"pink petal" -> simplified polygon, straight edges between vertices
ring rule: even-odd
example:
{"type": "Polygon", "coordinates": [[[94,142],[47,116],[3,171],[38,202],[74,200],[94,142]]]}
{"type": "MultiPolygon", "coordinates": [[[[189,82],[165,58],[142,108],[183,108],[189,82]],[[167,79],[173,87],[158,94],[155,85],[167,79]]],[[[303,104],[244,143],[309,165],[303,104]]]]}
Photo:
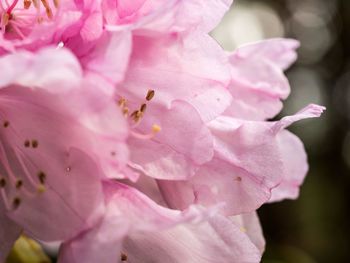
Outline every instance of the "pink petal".
{"type": "Polygon", "coordinates": [[[129,138],[129,143],[131,154],[130,159],[134,168],[140,169],[149,176],[156,178],[176,179],[180,180],[192,176],[197,166],[210,160],[213,156],[212,145],[212,138],[208,129],[201,120],[194,108],[186,102],[182,101],[174,101],[170,109],[152,104],[147,109],[147,111],[138,129],[142,133],[149,133],[155,124],[162,128],[151,140],[143,140],[136,138],[129,138]]]}
{"type": "Polygon", "coordinates": [[[208,207],[215,205],[225,201],[225,205],[221,211],[224,214],[230,216],[249,212],[256,209],[270,198],[270,189],[262,179],[259,180],[258,176],[250,173],[234,165],[216,158],[214,158],[211,162],[201,167],[193,178],[185,181],[170,181],[158,180],[158,184],[167,203],[174,209],[185,209],[191,204],[199,204],[208,207]]]}
{"type": "Polygon", "coordinates": [[[84,21],[84,24],[80,31],[80,35],[81,35],[83,41],[93,41],[97,39],[102,35],[103,31],[103,20],[102,13],[100,12],[96,12],[92,14],[84,21]]]}
{"type": "Polygon", "coordinates": [[[165,262],[169,263],[186,262],[217,263],[238,262],[247,263],[260,262],[261,253],[250,240],[248,236],[240,230],[241,229],[226,218],[221,216],[215,216],[206,222],[183,224],[166,230],[154,232],[136,232],[128,236],[123,245],[123,251],[127,256],[129,262],[165,262]]]}
{"type": "Polygon", "coordinates": [[[300,184],[301,186],[308,170],[307,157],[302,143],[298,137],[285,130],[278,133],[277,138],[280,144],[281,149],[284,160],[285,171],[284,176],[281,183],[277,187],[272,189],[272,195],[269,201],[270,202],[280,201],[286,198],[291,199],[295,199],[298,197],[300,184]]]}
{"type": "Polygon", "coordinates": [[[303,119],[320,117],[323,112],[326,108],[325,107],[313,104],[311,104],[306,107],[294,115],[284,117],[273,125],[273,133],[277,133],[283,129],[284,129],[290,125],[295,122],[303,119]]]}
{"type": "Polygon", "coordinates": [[[227,108],[225,115],[244,119],[255,120],[263,120],[274,117],[280,111],[282,107],[280,99],[284,99],[289,95],[290,89],[289,84],[282,71],[297,59],[295,50],[299,44],[297,41],[290,39],[272,39],[239,47],[230,57],[232,69],[232,79],[229,88],[232,95],[235,99],[232,102],[231,106],[227,108]]]}
{"type": "Polygon", "coordinates": [[[245,45],[238,48],[235,52],[239,57],[244,58],[255,56],[260,56],[268,60],[277,65],[284,70],[288,68],[291,64],[295,62],[297,55],[295,50],[299,47],[300,43],[296,40],[292,39],[287,39],[278,38],[274,39],[271,39],[245,45]]]}
{"type": "Polygon", "coordinates": [[[261,226],[258,216],[256,212],[253,212],[249,213],[235,216],[230,218],[234,223],[240,227],[242,231],[246,233],[249,237],[250,239],[259,250],[262,254],[264,252],[265,248],[265,240],[263,236],[263,232],[261,226]]]}
{"type": "Polygon", "coordinates": [[[263,120],[273,118],[283,107],[282,103],[278,97],[272,96],[266,93],[256,89],[253,89],[248,85],[241,83],[232,80],[232,81],[228,88],[233,98],[231,104],[225,111],[222,115],[248,120],[263,120]]]}
{"type": "Polygon", "coordinates": [[[104,188],[106,196],[107,208],[102,220],[92,229],[63,244],[60,254],[59,262],[89,262],[94,263],[96,262],[107,263],[119,258],[124,251],[121,247],[123,239],[130,233],[153,233],[193,219],[200,219],[203,213],[200,210],[193,208],[183,212],[168,209],[160,206],[143,194],[131,187],[113,181],[109,181],[104,183],[104,188]]]}
{"type": "Polygon", "coordinates": [[[113,213],[120,214],[127,219],[130,225],[130,231],[159,231],[184,222],[190,221],[194,219],[199,220],[205,217],[213,211],[216,211],[216,208],[208,209],[208,211],[204,211],[196,206],[192,206],[185,210],[186,211],[172,210],[159,205],[144,194],[133,188],[132,187],[111,181],[106,181],[104,184],[104,189],[107,201],[109,206],[114,207],[114,213],[110,207],[110,212],[113,213]]]}
{"type": "Polygon", "coordinates": [[[96,215],[103,209],[102,191],[100,183],[101,171],[95,164],[93,160],[82,151],[70,148],[76,146],[83,148],[90,144],[89,133],[78,124],[71,116],[66,114],[65,108],[42,90],[32,90],[21,87],[11,86],[0,90],[1,96],[1,112],[10,124],[1,134],[1,163],[4,167],[8,178],[15,177],[22,180],[23,186],[21,191],[17,191],[13,185],[16,179],[12,178],[8,194],[10,202],[17,196],[22,200],[18,208],[9,212],[10,217],[29,232],[40,239],[48,241],[63,239],[75,234],[91,223],[96,215]],[[44,184],[46,190],[43,194],[39,194],[37,188],[41,182],[37,176],[42,172],[47,175],[44,184]]]}
{"type": "Polygon", "coordinates": [[[170,106],[173,100],[185,100],[195,107],[204,122],[211,120],[223,112],[231,102],[231,97],[226,88],[230,80],[229,69],[227,57],[219,45],[208,36],[203,36],[203,34],[195,33],[185,38],[177,35],[154,39],[143,37],[135,37],[133,51],[129,67],[125,80],[118,88],[118,94],[130,101],[136,102],[144,99],[145,95],[149,89],[155,90],[155,97],[150,103],[158,102],[165,105],[170,106]]]}

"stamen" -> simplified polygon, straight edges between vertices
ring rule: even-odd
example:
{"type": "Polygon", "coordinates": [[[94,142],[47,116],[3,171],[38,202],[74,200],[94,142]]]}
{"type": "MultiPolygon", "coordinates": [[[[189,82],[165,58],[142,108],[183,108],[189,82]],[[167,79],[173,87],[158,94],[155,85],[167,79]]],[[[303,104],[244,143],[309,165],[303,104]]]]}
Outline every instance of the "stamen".
{"type": "Polygon", "coordinates": [[[240,177],[238,177],[234,179],[237,181],[240,182],[242,181],[242,178],[240,177]]]}
{"type": "Polygon", "coordinates": [[[38,9],[39,8],[39,4],[38,0],[32,0],[33,2],[34,7],[38,9]]]}
{"type": "Polygon", "coordinates": [[[155,93],[155,91],[153,90],[148,90],[148,92],[146,96],[146,100],[149,101],[154,97],[155,93]]]}
{"type": "Polygon", "coordinates": [[[56,9],[59,7],[59,0],[53,0],[54,5],[56,9]]]}
{"type": "Polygon", "coordinates": [[[17,179],[15,185],[16,188],[19,189],[20,189],[23,184],[23,181],[21,179],[17,179]]]}
{"type": "Polygon", "coordinates": [[[128,116],[129,112],[129,108],[125,107],[123,109],[123,114],[126,118],[128,116]]]}
{"type": "Polygon", "coordinates": [[[145,113],[147,105],[146,104],[142,104],[140,108],[140,111],[143,113],[145,113]]]}
{"type": "Polygon", "coordinates": [[[38,193],[42,194],[43,193],[46,191],[46,187],[44,185],[40,184],[41,185],[38,185],[37,189],[38,193]]]}
{"type": "Polygon", "coordinates": [[[29,140],[25,140],[24,145],[26,148],[30,147],[30,141],[29,140]]]}
{"type": "Polygon", "coordinates": [[[248,231],[243,227],[241,227],[240,230],[245,233],[248,231]]]}
{"type": "Polygon", "coordinates": [[[32,140],[32,146],[33,148],[37,148],[38,146],[38,141],[36,140],[32,140]]]}
{"type": "Polygon", "coordinates": [[[154,125],[151,133],[147,134],[142,134],[135,132],[131,131],[131,135],[135,137],[135,138],[142,139],[149,139],[153,137],[154,137],[154,136],[157,132],[161,130],[161,129],[158,125],[154,125]]]}
{"type": "Polygon", "coordinates": [[[3,127],[7,128],[9,126],[10,122],[6,120],[3,122],[3,127]]]}
{"type": "Polygon", "coordinates": [[[9,21],[9,14],[8,13],[4,13],[2,19],[2,24],[3,26],[7,26],[9,21]]]}
{"type": "Polygon", "coordinates": [[[25,9],[29,9],[31,5],[32,2],[29,0],[24,0],[24,7],[25,9]]]}
{"type": "Polygon", "coordinates": [[[127,255],[123,253],[121,253],[121,261],[127,261],[127,255]]]}
{"type": "Polygon", "coordinates": [[[20,196],[19,198],[18,196],[14,198],[12,204],[13,204],[13,208],[16,209],[18,208],[21,203],[21,201],[20,196]]]}
{"type": "Polygon", "coordinates": [[[40,171],[37,175],[39,180],[41,184],[44,184],[45,183],[46,175],[43,171],[40,171]]]}
{"type": "Polygon", "coordinates": [[[53,14],[51,9],[47,1],[45,0],[41,0],[42,3],[45,8],[46,13],[48,18],[51,19],[53,18],[53,14]]]}
{"type": "Polygon", "coordinates": [[[125,98],[121,98],[118,103],[119,106],[123,108],[126,106],[126,99],[125,98]]]}
{"type": "Polygon", "coordinates": [[[7,182],[6,178],[2,178],[4,177],[0,178],[0,188],[4,188],[5,187],[7,182]]]}
{"type": "Polygon", "coordinates": [[[136,110],[133,112],[132,113],[130,116],[131,119],[132,117],[132,119],[136,117],[136,116],[139,111],[137,110],[136,110]]]}

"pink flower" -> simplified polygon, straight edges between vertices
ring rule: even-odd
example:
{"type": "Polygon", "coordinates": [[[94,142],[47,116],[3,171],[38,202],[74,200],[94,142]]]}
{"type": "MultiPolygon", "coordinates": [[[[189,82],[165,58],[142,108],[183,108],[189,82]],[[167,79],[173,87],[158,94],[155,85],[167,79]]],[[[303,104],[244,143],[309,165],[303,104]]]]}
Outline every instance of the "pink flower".
{"type": "MultiPolygon", "coordinates": [[[[92,92],[84,86],[79,63],[70,52],[64,49],[46,49],[36,53],[22,52],[0,58],[1,71],[0,92],[1,131],[0,138],[0,211],[1,226],[7,226],[0,229],[0,262],[4,260],[14,240],[22,230],[43,241],[66,240],[73,237],[83,230],[92,227],[104,211],[104,195],[102,189],[102,179],[105,178],[104,172],[111,172],[117,177],[129,175],[125,165],[128,159],[128,151],[124,143],[128,133],[128,129],[118,106],[112,101],[106,105],[107,98],[87,110],[86,105],[91,102],[92,92]],[[105,123],[107,118],[115,123],[105,123]],[[99,165],[103,165],[103,172],[99,165]],[[83,87],[85,92],[81,93],[83,87]]],[[[134,174],[130,172],[132,179],[134,174]]]]}

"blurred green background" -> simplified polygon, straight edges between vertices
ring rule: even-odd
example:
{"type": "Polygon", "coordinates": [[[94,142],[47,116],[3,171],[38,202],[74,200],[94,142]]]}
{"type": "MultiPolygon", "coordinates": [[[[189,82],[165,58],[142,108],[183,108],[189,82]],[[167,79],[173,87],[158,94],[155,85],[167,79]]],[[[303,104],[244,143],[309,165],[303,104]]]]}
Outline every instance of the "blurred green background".
{"type": "Polygon", "coordinates": [[[240,44],[273,37],[289,37],[298,39],[301,43],[298,62],[287,73],[292,89],[291,95],[285,102],[283,111],[280,116],[294,113],[311,102],[324,105],[328,108],[322,118],[302,121],[289,128],[302,139],[309,157],[310,170],[303,186],[298,200],[265,205],[259,211],[267,244],[266,251],[262,263],[341,263],[350,262],[349,192],[350,180],[350,33],[350,0],[235,0],[235,3],[220,25],[212,34],[225,49],[232,50],[240,44]]]}

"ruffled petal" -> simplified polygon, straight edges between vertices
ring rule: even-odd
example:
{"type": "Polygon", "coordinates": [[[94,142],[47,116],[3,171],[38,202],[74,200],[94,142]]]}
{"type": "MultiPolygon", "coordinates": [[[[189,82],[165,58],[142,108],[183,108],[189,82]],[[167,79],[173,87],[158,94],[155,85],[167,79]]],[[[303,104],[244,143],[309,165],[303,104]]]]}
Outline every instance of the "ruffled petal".
{"type": "Polygon", "coordinates": [[[174,101],[170,109],[168,109],[163,106],[150,105],[137,130],[143,133],[149,133],[155,124],[162,128],[152,139],[146,139],[130,138],[128,142],[131,154],[130,158],[131,164],[134,168],[142,170],[147,175],[156,178],[160,178],[174,180],[179,180],[187,178],[193,175],[198,166],[210,160],[213,155],[213,143],[212,138],[208,129],[204,124],[193,107],[186,102],[182,101],[174,101]]]}
{"type": "Polygon", "coordinates": [[[172,263],[183,262],[219,263],[236,262],[249,263],[260,262],[261,253],[250,240],[248,236],[237,226],[230,220],[221,216],[216,216],[204,222],[182,224],[166,230],[154,232],[136,232],[128,236],[123,245],[123,251],[127,256],[128,262],[132,263],[145,262],[153,262],[157,263],[166,262],[172,263]]]}
{"type": "Polygon", "coordinates": [[[259,56],[263,58],[268,60],[274,64],[278,66],[283,70],[287,69],[292,63],[294,63],[297,57],[296,49],[298,48],[300,44],[298,40],[291,39],[275,38],[277,39],[272,39],[260,41],[261,42],[252,43],[242,46],[236,49],[235,53],[241,58],[246,58],[254,56],[259,56]]]}
{"type": "Polygon", "coordinates": [[[229,88],[231,94],[235,98],[227,109],[224,114],[233,117],[251,120],[263,120],[274,117],[280,111],[282,107],[281,99],[285,99],[289,94],[290,90],[289,83],[282,72],[296,60],[296,54],[295,50],[298,46],[300,42],[290,39],[272,39],[238,47],[230,57],[232,73],[232,79],[229,88]]]}
{"type": "Polygon", "coordinates": [[[263,238],[263,233],[260,222],[258,216],[256,212],[253,212],[249,213],[235,216],[230,218],[234,223],[240,227],[242,231],[246,233],[250,239],[259,250],[262,254],[264,252],[266,243],[264,237],[263,238]]]}
{"type": "Polygon", "coordinates": [[[302,143],[298,137],[285,130],[278,133],[277,138],[279,142],[282,153],[285,173],[281,183],[277,187],[272,189],[272,194],[271,198],[268,202],[273,202],[280,201],[286,198],[291,199],[295,199],[298,197],[300,184],[301,186],[308,170],[307,156],[302,143]]]}
{"type": "Polygon", "coordinates": [[[272,201],[295,196],[307,170],[306,157],[301,143],[295,137],[283,129],[295,121],[319,116],[325,107],[312,105],[291,116],[287,116],[276,122],[269,122],[247,121],[225,117],[220,117],[209,123],[209,127],[214,137],[214,159],[201,166],[194,176],[185,181],[175,181],[157,180],[164,198],[171,207],[178,209],[183,209],[194,203],[208,206],[223,202],[227,203],[222,212],[229,216],[253,211],[271,198],[271,191],[275,191],[272,201]]]}

